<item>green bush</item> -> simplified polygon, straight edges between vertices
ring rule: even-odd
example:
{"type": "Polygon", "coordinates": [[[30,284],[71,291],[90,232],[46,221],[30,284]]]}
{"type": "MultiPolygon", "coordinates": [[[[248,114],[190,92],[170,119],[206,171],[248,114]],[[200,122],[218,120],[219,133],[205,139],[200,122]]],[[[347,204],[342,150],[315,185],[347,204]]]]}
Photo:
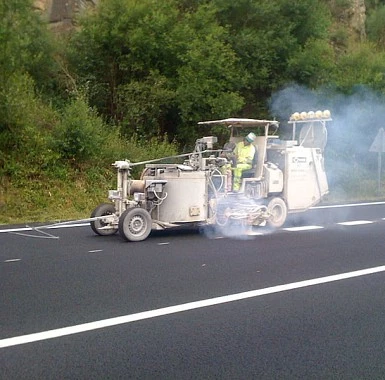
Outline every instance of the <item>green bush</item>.
{"type": "Polygon", "coordinates": [[[97,114],[95,110],[89,107],[83,96],[79,96],[73,100],[64,108],[63,115],[53,134],[53,149],[57,151],[61,158],[76,166],[90,160],[97,158],[100,152],[106,132],[106,127],[103,121],[97,114]]]}
{"type": "Polygon", "coordinates": [[[55,163],[58,157],[56,153],[49,149],[49,138],[50,132],[56,122],[57,116],[55,112],[50,106],[43,103],[35,93],[33,80],[27,73],[15,73],[7,78],[6,86],[0,89],[1,106],[0,123],[0,174],[7,176],[12,176],[15,183],[19,183],[32,178],[37,178],[39,172],[43,171],[55,163]]]}
{"type": "Polygon", "coordinates": [[[367,18],[366,24],[368,39],[383,46],[385,42],[385,5],[381,5],[380,7],[371,12],[367,18]]]}

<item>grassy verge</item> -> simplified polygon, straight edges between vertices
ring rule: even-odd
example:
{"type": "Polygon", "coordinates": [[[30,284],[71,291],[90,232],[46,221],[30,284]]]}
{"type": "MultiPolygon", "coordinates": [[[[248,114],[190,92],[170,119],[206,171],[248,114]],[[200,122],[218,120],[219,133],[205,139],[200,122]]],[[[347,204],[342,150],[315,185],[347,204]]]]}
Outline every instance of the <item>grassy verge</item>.
{"type": "Polygon", "coordinates": [[[91,180],[85,176],[78,175],[65,182],[57,180],[47,180],[43,182],[31,182],[29,186],[19,187],[9,184],[1,189],[0,198],[0,224],[15,224],[33,222],[52,222],[88,218],[95,207],[100,203],[106,201],[108,189],[113,185],[110,177],[95,179],[91,180]]]}

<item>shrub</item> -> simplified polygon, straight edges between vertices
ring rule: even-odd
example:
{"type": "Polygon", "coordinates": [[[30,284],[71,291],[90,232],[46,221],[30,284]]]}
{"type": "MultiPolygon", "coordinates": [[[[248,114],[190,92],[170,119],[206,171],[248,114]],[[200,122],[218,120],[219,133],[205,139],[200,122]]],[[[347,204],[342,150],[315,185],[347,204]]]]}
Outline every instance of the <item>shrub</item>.
{"type": "Polygon", "coordinates": [[[97,114],[95,110],[89,107],[87,102],[83,96],[79,96],[71,101],[64,109],[63,115],[53,134],[53,147],[59,154],[61,158],[76,166],[90,160],[94,159],[100,154],[100,150],[106,133],[106,127],[104,122],[97,114]]]}

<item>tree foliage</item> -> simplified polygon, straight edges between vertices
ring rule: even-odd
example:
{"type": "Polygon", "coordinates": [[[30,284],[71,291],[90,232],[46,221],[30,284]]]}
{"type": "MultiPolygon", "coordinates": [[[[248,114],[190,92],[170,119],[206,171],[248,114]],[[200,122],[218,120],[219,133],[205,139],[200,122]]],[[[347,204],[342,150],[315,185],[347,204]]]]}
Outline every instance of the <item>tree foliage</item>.
{"type": "Polygon", "coordinates": [[[121,125],[122,131],[127,135],[134,133],[151,136],[168,132],[171,138],[177,135],[181,138],[188,138],[194,130],[191,124],[202,118],[227,113],[237,112],[244,103],[237,90],[245,83],[237,68],[237,57],[227,42],[227,31],[216,22],[214,7],[204,4],[198,6],[196,10],[184,13],[179,9],[177,0],[166,0],[161,2],[152,0],[136,1],[113,0],[101,2],[98,12],[83,20],[82,27],[73,37],[73,66],[81,80],[88,83],[90,91],[90,101],[105,115],[121,125]]]}
{"type": "MultiPolygon", "coordinates": [[[[353,96],[359,89],[365,94],[372,90],[380,100],[385,92],[384,0],[367,0],[367,41],[354,41],[351,30],[338,21],[351,4],[351,0],[106,0],[100,0],[92,12],[84,12],[67,39],[49,29],[47,23],[32,8],[33,0],[0,0],[0,174],[0,209],[2,205],[2,186],[9,178],[14,186],[28,187],[33,179],[43,182],[46,175],[66,179],[71,171],[75,176],[83,170],[87,178],[100,178],[114,160],[125,158],[135,161],[170,155],[209,131],[197,127],[198,120],[240,116],[260,118],[280,116],[292,112],[295,103],[308,105],[316,99],[307,95],[321,92],[323,104],[337,102],[340,96],[353,96]],[[293,88],[307,89],[304,95],[289,96],[289,102],[278,111],[272,105],[278,94],[293,88]],[[330,97],[328,89],[333,89],[337,93],[330,97]]],[[[366,122],[367,136],[371,136],[378,122],[366,122]]],[[[333,132],[331,142],[341,146],[341,136],[333,132]]]]}
{"type": "Polygon", "coordinates": [[[53,64],[51,40],[46,27],[37,14],[32,11],[32,2],[28,0],[18,0],[12,1],[0,0],[0,16],[3,21],[0,25],[0,130],[3,142],[8,142],[8,147],[20,146],[24,138],[23,131],[27,128],[37,127],[46,128],[45,112],[41,112],[45,107],[39,96],[35,95],[37,90],[43,90],[47,85],[53,64]]]}
{"type": "Polygon", "coordinates": [[[383,4],[368,14],[367,22],[367,26],[368,38],[375,43],[385,48],[385,4],[383,4]]]}
{"type": "Polygon", "coordinates": [[[340,56],[335,65],[336,78],[336,85],[339,90],[344,93],[350,93],[359,85],[364,85],[378,92],[385,94],[385,51],[379,51],[377,47],[371,43],[363,43],[341,56],[340,56]]]}
{"type": "Polygon", "coordinates": [[[340,26],[331,28],[331,24],[346,1],[292,0],[162,0],[101,0],[92,12],[84,13],[70,38],[66,50],[60,43],[53,48],[52,41],[61,39],[49,31],[46,24],[32,9],[32,0],[0,1],[0,13],[4,21],[0,26],[0,101],[0,129],[2,150],[20,149],[26,141],[33,141],[35,136],[52,134],[55,144],[49,148],[62,158],[82,161],[94,158],[94,153],[101,144],[103,130],[120,130],[112,140],[136,138],[138,142],[166,136],[171,141],[177,140],[183,147],[203,132],[195,127],[198,120],[230,116],[269,117],[269,101],[276,91],[290,83],[295,83],[314,89],[327,86],[347,94],[358,85],[365,85],[379,92],[384,92],[383,2],[376,0],[368,1],[368,33],[371,43],[351,44],[348,33],[340,26]],[[56,52],[60,48],[60,61],[56,52]],[[63,74],[69,81],[62,81],[63,74]],[[54,101],[60,96],[61,102],[54,101]]]}
{"type": "MultiPolygon", "coordinates": [[[[247,73],[248,81],[242,92],[247,100],[246,112],[254,112],[258,111],[267,114],[266,101],[272,93],[286,83],[299,79],[298,74],[301,68],[295,69],[295,60],[302,56],[311,56],[312,61],[319,67],[325,63],[323,55],[326,48],[330,21],[330,16],[322,2],[315,0],[302,0],[294,2],[287,0],[242,0],[235,2],[228,0],[214,0],[218,8],[218,15],[222,25],[229,25],[231,29],[230,38],[232,47],[240,59],[243,70],[247,73]],[[312,49],[315,44],[319,47],[316,51],[312,49]]],[[[317,78],[319,71],[312,70],[312,82],[320,82],[317,78]]],[[[310,85],[308,80],[311,72],[306,78],[301,78],[304,83],[310,85]]],[[[321,71],[327,71],[331,65],[327,64],[321,71]]]]}

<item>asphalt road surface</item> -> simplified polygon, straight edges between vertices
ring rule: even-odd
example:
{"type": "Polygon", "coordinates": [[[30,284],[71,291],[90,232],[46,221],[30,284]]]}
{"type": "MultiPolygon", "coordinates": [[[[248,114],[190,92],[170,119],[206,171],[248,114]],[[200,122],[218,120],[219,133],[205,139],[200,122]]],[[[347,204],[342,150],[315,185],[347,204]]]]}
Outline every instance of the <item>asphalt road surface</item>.
{"type": "Polygon", "coordinates": [[[127,243],[117,235],[106,237],[95,236],[90,227],[81,223],[70,227],[39,230],[13,226],[0,226],[0,379],[14,379],[385,379],[385,203],[376,203],[317,208],[289,219],[284,228],[274,232],[259,230],[242,239],[233,231],[228,235],[196,230],[169,231],[153,233],[143,242],[127,243]]]}

